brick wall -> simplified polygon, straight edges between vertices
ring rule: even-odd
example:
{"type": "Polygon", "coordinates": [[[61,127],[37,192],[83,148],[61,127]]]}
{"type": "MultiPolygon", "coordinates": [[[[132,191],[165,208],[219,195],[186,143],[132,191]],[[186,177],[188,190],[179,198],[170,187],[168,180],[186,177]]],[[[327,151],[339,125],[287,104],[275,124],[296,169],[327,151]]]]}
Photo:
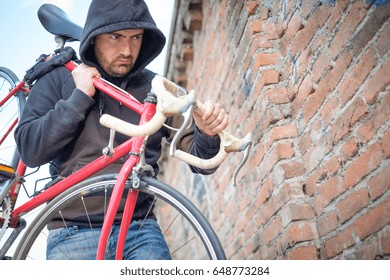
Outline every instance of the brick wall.
{"type": "Polygon", "coordinates": [[[223,103],[230,116],[230,131],[241,137],[251,130],[253,134],[253,146],[251,155],[244,169],[239,175],[237,189],[232,186],[232,174],[240,159],[240,154],[231,154],[214,175],[205,177],[190,174],[188,167],[174,159],[168,159],[161,175],[162,180],[180,188],[200,207],[218,233],[229,259],[389,259],[390,253],[390,57],[390,1],[336,0],[325,1],[289,0],[240,1],[236,0],[182,0],[176,2],[176,12],[166,77],[190,89],[194,89],[201,100],[213,99],[223,103]],[[181,171],[172,173],[167,170],[181,171]]]}

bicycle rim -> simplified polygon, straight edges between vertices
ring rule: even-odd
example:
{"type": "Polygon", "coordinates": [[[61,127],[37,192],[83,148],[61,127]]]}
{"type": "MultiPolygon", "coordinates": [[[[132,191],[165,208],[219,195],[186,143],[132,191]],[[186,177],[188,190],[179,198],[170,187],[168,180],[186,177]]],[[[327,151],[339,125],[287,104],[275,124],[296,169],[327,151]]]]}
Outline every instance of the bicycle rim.
{"type": "MultiPolygon", "coordinates": [[[[225,255],[217,236],[208,222],[197,208],[184,196],[169,186],[158,181],[152,178],[143,178],[141,187],[136,190],[155,196],[157,200],[155,204],[156,208],[154,211],[160,224],[161,229],[164,234],[173,259],[225,259],[225,255]],[[168,208],[173,218],[168,220],[167,210],[168,208]],[[172,237],[168,233],[177,233],[180,232],[179,236],[172,237]]],[[[84,196],[92,194],[106,189],[111,190],[116,180],[115,175],[102,175],[85,181],[75,186],[58,196],[43,209],[27,228],[25,233],[18,245],[14,254],[13,259],[17,259],[36,258],[30,254],[34,251],[33,246],[37,242],[42,250],[47,247],[41,243],[48,238],[45,232],[45,227],[50,220],[62,209],[84,196]]],[[[132,185],[129,182],[124,189],[132,189],[132,185]]]]}
{"type": "MultiPolygon", "coordinates": [[[[13,134],[15,127],[12,130],[11,128],[15,120],[19,119],[24,107],[26,98],[25,94],[21,91],[19,91],[14,95],[6,102],[0,107],[0,140],[9,132],[8,136],[3,141],[0,146],[0,162],[16,168],[19,160],[19,157],[14,139],[13,134]]],[[[4,67],[0,67],[0,102],[9,94],[10,90],[15,87],[19,80],[15,74],[10,70],[4,67]]]]}

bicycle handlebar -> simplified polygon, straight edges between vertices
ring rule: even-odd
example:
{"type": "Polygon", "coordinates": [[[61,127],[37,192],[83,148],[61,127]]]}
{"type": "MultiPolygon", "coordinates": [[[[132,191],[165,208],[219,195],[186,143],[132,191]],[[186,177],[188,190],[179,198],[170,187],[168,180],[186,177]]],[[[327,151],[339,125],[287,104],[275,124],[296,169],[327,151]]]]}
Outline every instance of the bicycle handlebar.
{"type": "Polygon", "coordinates": [[[202,114],[203,105],[200,101],[196,100],[194,91],[190,91],[187,95],[179,96],[182,92],[181,88],[174,83],[160,76],[156,76],[152,81],[152,92],[156,94],[158,102],[155,114],[149,122],[141,125],[134,125],[127,122],[106,114],[102,115],[100,122],[102,125],[128,136],[145,136],[153,134],[162,127],[167,117],[180,114],[184,116],[184,122],[172,141],[170,148],[170,155],[183,161],[195,167],[203,169],[212,169],[217,167],[225,160],[229,153],[234,152],[243,152],[244,155],[239,165],[235,171],[233,177],[233,185],[236,186],[236,177],[239,171],[249,157],[249,153],[252,142],[251,137],[251,133],[249,133],[243,138],[237,138],[225,130],[218,134],[221,140],[220,146],[220,150],[217,155],[210,159],[202,159],[181,150],[177,150],[176,147],[186,129],[188,124],[192,118],[192,111],[195,107],[198,112],[202,114]]]}
{"type": "MultiPolygon", "coordinates": [[[[234,152],[243,152],[243,158],[233,174],[233,185],[236,186],[236,178],[238,173],[248,158],[252,142],[250,132],[244,138],[237,138],[225,130],[219,133],[220,141],[220,149],[217,155],[210,159],[202,159],[181,150],[176,149],[177,145],[192,119],[192,112],[194,109],[202,115],[204,105],[197,99],[193,90],[184,96],[185,90],[180,87],[176,84],[161,76],[156,76],[152,81],[152,87],[151,91],[157,96],[157,101],[156,112],[149,122],[139,125],[134,125],[113,116],[107,114],[103,114],[100,119],[100,123],[104,126],[118,132],[131,137],[144,137],[152,134],[156,132],[162,127],[169,116],[180,115],[184,116],[184,122],[174,137],[170,146],[170,156],[177,158],[195,167],[203,169],[212,169],[217,167],[225,160],[229,153],[234,152]]],[[[98,88],[103,90],[106,86],[113,86],[102,78],[95,78],[94,85],[98,88]]],[[[73,62],[69,62],[66,66],[71,72],[79,65],[73,62]]],[[[133,97],[126,92],[127,97],[133,97]]]]}

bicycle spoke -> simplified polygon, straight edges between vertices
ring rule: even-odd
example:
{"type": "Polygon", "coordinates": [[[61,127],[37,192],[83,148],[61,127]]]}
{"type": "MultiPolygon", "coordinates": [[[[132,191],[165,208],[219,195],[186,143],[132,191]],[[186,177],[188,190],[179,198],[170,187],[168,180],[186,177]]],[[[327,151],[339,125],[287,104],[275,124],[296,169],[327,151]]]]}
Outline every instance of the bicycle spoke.
{"type": "Polygon", "coordinates": [[[155,206],[164,209],[159,211],[165,213],[164,220],[170,223],[164,223],[165,227],[163,234],[170,248],[175,248],[171,252],[172,258],[182,259],[183,258],[190,259],[195,256],[202,256],[206,255],[207,251],[199,251],[199,247],[198,250],[196,243],[200,241],[199,236],[194,232],[185,230],[189,228],[193,228],[189,224],[187,220],[186,221],[179,211],[171,211],[170,216],[166,215],[167,210],[163,208],[166,202],[159,200],[159,205],[155,206]],[[174,238],[170,238],[170,231],[172,228],[184,230],[183,234],[180,234],[181,239],[174,238]],[[190,246],[193,244],[192,250],[184,250],[190,246]]]}
{"type": "Polygon", "coordinates": [[[197,236],[195,236],[191,238],[175,250],[171,253],[172,256],[187,245],[192,241],[196,239],[197,238],[199,237],[197,236]]]}
{"type": "Polygon", "coordinates": [[[132,241],[130,248],[133,249],[133,246],[136,239],[137,238],[140,231],[143,226],[144,223],[147,218],[152,210],[153,206],[156,202],[157,198],[155,196],[153,202],[154,203],[152,203],[147,212],[147,213],[142,221],[138,230],[132,241]]]}
{"type": "MultiPolygon", "coordinates": [[[[154,179],[148,180],[144,177],[145,182],[137,190],[147,195],[151,195],[158,199],[154,202],[155,206],[145,211],[149,213],[153,210],[156,216],[161,228],[166,235],[165,238],[171,253],[175,259],[224,259],[224,254],[222,249],[215,234],[205,219],[201,214],[186,198],[170,187],[154,179]],[[180,238],[170,236],[171,231],[177,233],[180,238]]],[[[16,259],[25,259],[31,247],[39,233],[54,217],[58,216],[58,211],[65,209],[74,203],[83,196],[93,197],[100,193],[103,197],[104,193],[108,187],[107,194],[111,193],[113,186],[115,185],[116,175],[103,175],[96,178],[92,178],[75,186],[52,200],[47,206],[35,219],[27,230],[14,255],[16,259]]],[[[88,200],[85,200],[85,210],[93,224],[92,214],[96,214],[88,208],[88,200]]],[[[145,217],[139,221],[141,228],[145,228],[145,217]]],[[[132,239],[130,247],[134,246],[137,240],[132,239]]],[[[125,185],[127,190],[131,190],[131,185],[130,183],[125,185]]],[[[134,233],[135,238],[139,238],[139,231],[134,233]]]]}
{"type": "Polygon", "coordinates": [[[177,213],[176,215],[166,229],[163,234],[165,237],[166,235],[176,220],[180,213],[177,213]]]}

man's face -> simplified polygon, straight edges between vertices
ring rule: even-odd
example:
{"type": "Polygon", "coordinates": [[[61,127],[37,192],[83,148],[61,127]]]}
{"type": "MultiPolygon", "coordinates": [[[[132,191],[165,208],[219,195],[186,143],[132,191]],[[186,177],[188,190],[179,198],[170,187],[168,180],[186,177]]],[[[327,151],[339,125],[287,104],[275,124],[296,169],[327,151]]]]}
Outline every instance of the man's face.
{"type": "Polygon", "coordinates": [[[133,67],[139,54],[144,30],[142,29],[126,29],[96,36],[94,44],[95,52],[98,62],[105,71],[112,77],[120,77],[129,73],[133,67]]]}

